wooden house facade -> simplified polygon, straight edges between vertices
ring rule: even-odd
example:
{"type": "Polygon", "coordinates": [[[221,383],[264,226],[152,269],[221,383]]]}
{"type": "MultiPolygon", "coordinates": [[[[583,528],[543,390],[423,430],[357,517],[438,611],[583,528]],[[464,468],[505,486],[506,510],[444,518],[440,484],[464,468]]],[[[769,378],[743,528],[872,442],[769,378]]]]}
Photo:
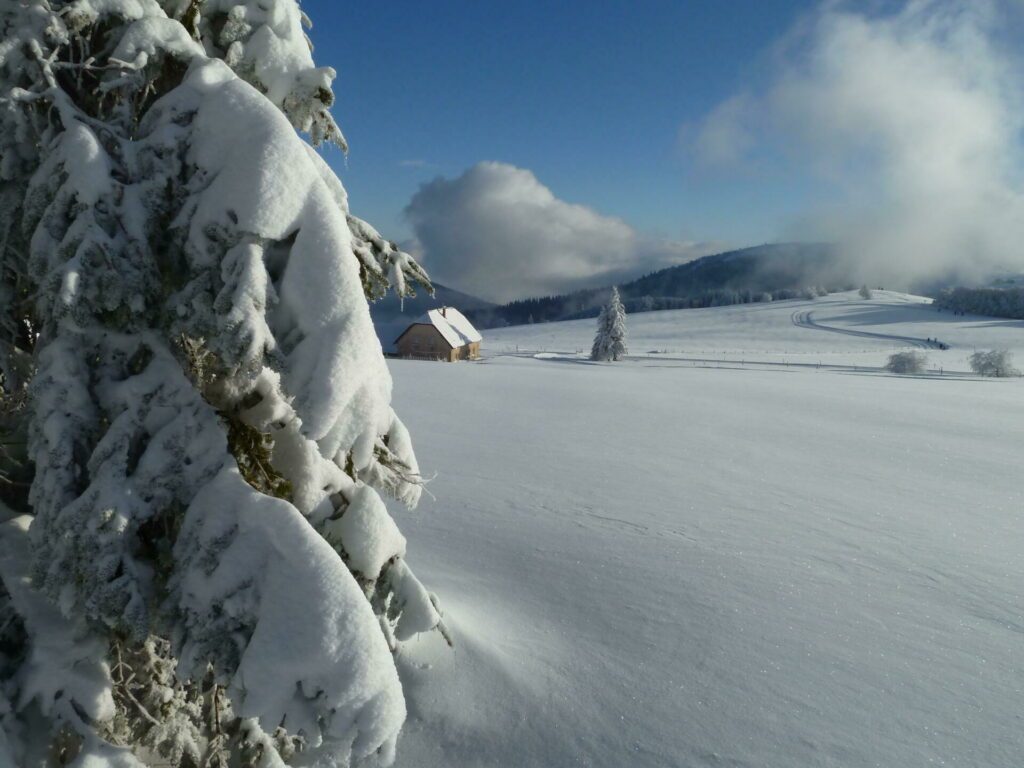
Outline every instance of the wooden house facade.
{"type": "Polygon", "coordinates": [[[397,357],[436,360],[452,362],[459,360],[479,359],[481,336],[468,319],[457,310],[451,307],[443,307],[429,311],[410,324],[394,342],[397,357]]]}

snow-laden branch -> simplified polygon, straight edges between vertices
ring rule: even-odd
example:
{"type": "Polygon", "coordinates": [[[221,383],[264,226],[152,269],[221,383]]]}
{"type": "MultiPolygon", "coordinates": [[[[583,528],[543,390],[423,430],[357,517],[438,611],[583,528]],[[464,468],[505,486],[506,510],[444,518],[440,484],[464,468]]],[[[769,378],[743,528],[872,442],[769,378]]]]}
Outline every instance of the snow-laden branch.
{"type": "MultiPolygon", "coordinates": [[[[18,701],[33,702],[85,756],[125,765],[153,754],[175,761],[245,764],[294,758],[341,763],[379,751],[389,757],[406,712],[391,653],[403,639],[444,625],[436,602],[405,564],[405,543],[381,495],[415,506],[423,485],[408,433],[390,406],[391,381],[370,321],[367,300],[392,289],[405,296],[430,280],[415,261],[350,212],[344,187],[306,141],[345,143],[330,114],[332,70],[313,65],[295,0],[247,2],[172,0],[38,0],[0,8],[0,197],[9,202],[0,218],[0,367],[4,392],[29,394],[0,426],[26,433],[27,487],[2,490],[24,522],[10,569],[0,568],[0,625],[15,627],[29,659],[49,642],[36,627],[36,603],[92,643],[77,648],[101,666],[94,709],[84,708],[75,685],[82,668],[74,652],[48,662],[45,676],[13,675],[18,701]]],[[[21,750],[19,717],[0,700],[0,755],[21,750]]]]}

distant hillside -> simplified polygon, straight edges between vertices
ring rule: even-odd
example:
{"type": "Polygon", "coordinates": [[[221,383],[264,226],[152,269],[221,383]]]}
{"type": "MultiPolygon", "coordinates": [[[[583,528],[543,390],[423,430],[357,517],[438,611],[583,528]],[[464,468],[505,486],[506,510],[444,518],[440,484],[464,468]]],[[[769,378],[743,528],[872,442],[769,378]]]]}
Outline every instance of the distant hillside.
{"type": "MultiPolygon", "coordinates": [[[[853,287],[840,264],[834,248],[826,244],[795,243],[763,245],[709,256],[655,272],[618,287],[628,312],[713,306],[804,297],[825,291],[844,290],[853,287]]],[[[555,296],[522,300],[499,306],[472,308],[466,313],[477,326],[482,328],[571,319],[596,315],[608,294],[610,286],[555,296]]]]}
{"type": "Polygon", "coordinates": [[[430,309],[445,306],[453,306],[468,315],[472,311],[488,311],[496,305],[440,284],[434,283],[435,292],[433,298],[420,288],[417,292],[417,296],[403,301],[391,294],[370,305],[371,316],[382,346],[386,352],[390,351],[394,341],[411,322],[430,309]]]}

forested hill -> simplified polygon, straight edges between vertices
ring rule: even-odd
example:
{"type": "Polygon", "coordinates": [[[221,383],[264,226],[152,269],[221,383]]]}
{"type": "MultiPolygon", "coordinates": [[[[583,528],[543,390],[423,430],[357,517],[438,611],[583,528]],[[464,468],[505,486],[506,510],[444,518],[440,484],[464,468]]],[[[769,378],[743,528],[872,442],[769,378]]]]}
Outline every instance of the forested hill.
{"type": "Polygon", "coordinates": [[[999,286],[974,288],[958,287],[944,291],[936,298],[935,306],[941,309],[964,314],[973,314],[1014,319],[1024,319],[1024,287],[1011,284],[1004,284],[999,286]]]}
{"type": "MultiPolygon", "coordinates": [[[[714,306],[794,298],[853,287],[838,259],[834,248],[826,244],[792,243],[762,245],[709,256],[654,272],[618,287],[627,312],[714,306]]],[[[546,297],[525,299],[498,306],[473,308],[465,312],[479,328],[563,320],[596,315],[607,298],[610,286],[546,297]]]]}

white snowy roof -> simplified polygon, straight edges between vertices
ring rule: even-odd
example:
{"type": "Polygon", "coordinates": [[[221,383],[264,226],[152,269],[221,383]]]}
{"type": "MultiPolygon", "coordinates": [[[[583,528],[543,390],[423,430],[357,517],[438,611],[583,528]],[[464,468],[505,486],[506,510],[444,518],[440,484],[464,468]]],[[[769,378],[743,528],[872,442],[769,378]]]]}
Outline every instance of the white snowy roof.
{"type": "Polygon", "coordinates": [[[411,325],[422,324],[431,325],[435,327],[452,348],[457,348],[473,342],[480,342],[482,338],[480,334],[465,316],[451,306],[430,310],[415,320],[411,325]]]}

